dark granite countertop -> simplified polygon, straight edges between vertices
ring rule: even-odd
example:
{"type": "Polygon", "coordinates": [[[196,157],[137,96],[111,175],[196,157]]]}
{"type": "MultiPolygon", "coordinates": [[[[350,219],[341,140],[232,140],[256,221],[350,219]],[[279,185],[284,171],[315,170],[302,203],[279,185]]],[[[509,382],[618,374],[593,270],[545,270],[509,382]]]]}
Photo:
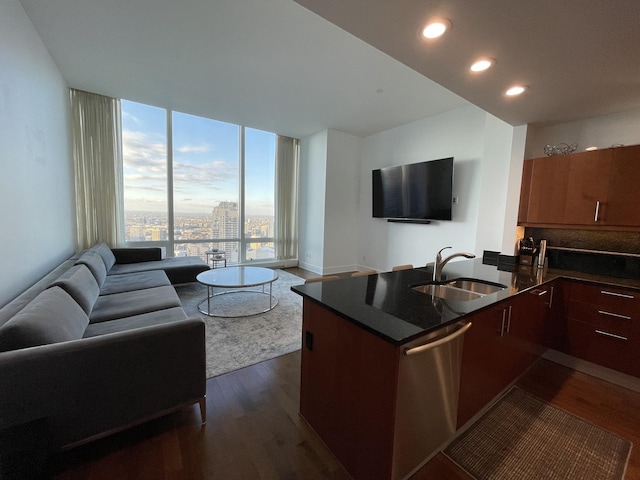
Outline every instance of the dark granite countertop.
{"type": "Polygon", "coordinates": [[[293,291],[321,305],[355,324],[396,345],[401,345],[458,320],[467,315],[558,278],[566,278],[624,287],[640,289],[640,280],[620,278],[569,271],[550,269],[539,270],[534,267],[520,266],[514,271],[501,271],[494,265],[484,264],[481,259],[450,262],[443,270],[443,279],[468,278],[479,279],[505,285],[506,289],[471,301],[459,302],[448,300],[434,299],[429,295],[412,290],[410,286],[431,282],[432,272],[430,267],[381,273],[362,277],[350,277],[332,281],[312,283],[290,287],[293,291]]]}

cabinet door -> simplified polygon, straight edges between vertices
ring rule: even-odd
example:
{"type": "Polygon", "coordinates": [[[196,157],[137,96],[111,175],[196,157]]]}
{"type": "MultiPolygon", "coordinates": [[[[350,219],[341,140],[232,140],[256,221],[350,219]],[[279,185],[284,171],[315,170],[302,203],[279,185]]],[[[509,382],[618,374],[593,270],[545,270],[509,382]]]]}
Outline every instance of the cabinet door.
{"type": "Polygon", "coordinates": [[[563,223],[579,225],[596,225],[605,218],[613,154],[613,148],[595,151],[572,154],[568,156],[569,164],[569,181],[566,187],[566,199],[563,223]]]}
{"type": "Polygon", "coordinates": [[[525,160],[523,164],[523,171],[522,176],[518,218],[518,223],[524,223],[528,221],[528,213],[530,197],[532,175],[533,171],[533,160],[525,160]]]}
{"type": "Polygon", "coordinates": [[[498,304],[494,307],[473,315],[468,318],[472,323],[472,327],[466,332],[464,337],[460,381],[457,426],[459,428],[484,407],[513,380],[513,352],[506,334],[509,309],[507,305],[498,304]]]}
{"type": "Polygon", "coordinates": [[[570,167],[569,156],[538,157],[532,161],[532,168],[527,219],[528,223],[558,224],[564,222],[567,185],[569,181],[570,167]]]}
{"type": "Polygon", "coordinates": [[[640,178],[640,145],[636,146],[613,149],[613,161],[609,187],[608,205],[603,220],[607,225],[618,226],[640,226],[640,188],[638,188],[638,182],[640,178]]]}
{"type": "Polygon", "coordinates": [[[543,285],[514,297],[510,302],[510,315],[507,325],[508,338],[514,351],[512,362],[514,363],[514,379],[528,368],[542,354],[544,349],[543,344],[544,338],[545,320],[548,313],[548,305],[551,289],[543,285]]]}
{"type": "Polygon", "coordinates": [[[544,318],[543,345],[556,350],[561,351],[563,347],[566,331],[566,308],[567,300],[566,298],[568,289],[563,287],[563,280],[557,280],[547,285],[549,290],[548,305],[548,310],[544,318]]]}

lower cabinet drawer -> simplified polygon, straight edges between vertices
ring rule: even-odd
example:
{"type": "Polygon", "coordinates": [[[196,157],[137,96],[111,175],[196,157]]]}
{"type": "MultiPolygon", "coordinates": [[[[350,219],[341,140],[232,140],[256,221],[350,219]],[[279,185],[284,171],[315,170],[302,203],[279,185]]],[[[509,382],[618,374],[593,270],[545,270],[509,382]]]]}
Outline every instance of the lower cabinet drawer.
{"type": "Polygon", "coordinates": [[[618,333],[599,328],[590,323],[569,319],[567,319],[567,335],[565,341],[565,352],[576,357],[635,376],[640,376],[640,361],[638,361],[638,350],[640,346],[640,338],[632,329],[627,336],[618,333]]]}
{"type": "Polygon", "coordinates": [[[640,331],[640,318],[634,314],[622,314],[615,311],[606,310],[598,305],[571,300],[568,305],[567,316],[569,319],[591,324],[597,329],[601,330],[621,336],[627,337],[634,336],[634,332],[640,331]]]}

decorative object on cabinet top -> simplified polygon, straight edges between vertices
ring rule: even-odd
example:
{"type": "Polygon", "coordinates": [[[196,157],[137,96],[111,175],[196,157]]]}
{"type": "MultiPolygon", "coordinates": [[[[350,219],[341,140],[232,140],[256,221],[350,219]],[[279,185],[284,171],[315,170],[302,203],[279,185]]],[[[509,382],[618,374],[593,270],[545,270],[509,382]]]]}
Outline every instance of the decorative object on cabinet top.
{"type": "Polygon", "coordinates": [[[561,144],[553,145],[547,144],[544,148],[544,153],[548,156],[560,155],[564,155],[572,153],[576,151],[578,144],[576,143],[572,144],[560,143],[561,144]]]}

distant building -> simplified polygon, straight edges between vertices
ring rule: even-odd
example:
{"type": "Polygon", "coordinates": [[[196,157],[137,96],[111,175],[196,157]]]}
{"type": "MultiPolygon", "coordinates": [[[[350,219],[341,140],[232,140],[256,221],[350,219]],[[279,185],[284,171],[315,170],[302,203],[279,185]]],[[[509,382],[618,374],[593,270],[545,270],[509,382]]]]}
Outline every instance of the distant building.
{"type": "MultiPolygon", "coordinates": [[[[238,203],[234,202],[222,201],[212,210],[212,238],[224,240],[227,239],[239,239],[239,218],[238,203]]],[[[238,261],[237,242],[221,242],[219,248],[226,253],[228,260],[234,261],[238,261]]]]}

